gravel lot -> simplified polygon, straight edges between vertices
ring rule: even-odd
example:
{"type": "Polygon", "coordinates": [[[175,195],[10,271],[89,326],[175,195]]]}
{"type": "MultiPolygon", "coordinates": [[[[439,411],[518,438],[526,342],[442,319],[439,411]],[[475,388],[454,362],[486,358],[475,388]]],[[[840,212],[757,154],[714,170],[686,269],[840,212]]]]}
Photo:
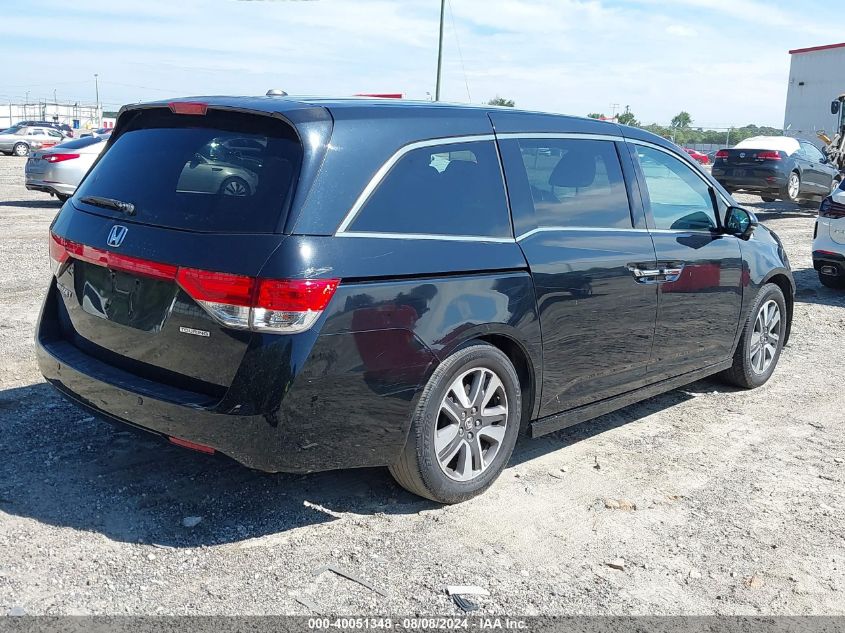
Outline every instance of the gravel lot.
{"type": "Polygon", "coordinates": [[[23,187],[23,159],[0,157],[0,594],[0,613],[61,614],[309,614],[319,611],[353,614],[458,613],[443,589],[448,584],[474,584],[490,590],[490,597],[477,599],[484,614],[845,614],[845,412],[842,383],[845,342],[845,294],[820,287],[810,261],[814,212],[779,203],[764,205],[755,196],[741,198],[785,241],[799,286],[793,337],[771,382],[754,392],[739,392],[709,379],[556,434],[520,444],[509,468],[486,495],[459,506],[443,508],[419,500],[395,486],[385,469],[370,469],[301,476],[264,474],[139,437],[93,419],[58,397],[41,379],[34,362],[33,329],[49,275],[46,234],[59,203],[23,187]],[[385,596],[331,572],[314,573],[327,564],[364,578],[385,596]],[[202,517],[195,527],[184,527],[185,517],[202,517]]]}

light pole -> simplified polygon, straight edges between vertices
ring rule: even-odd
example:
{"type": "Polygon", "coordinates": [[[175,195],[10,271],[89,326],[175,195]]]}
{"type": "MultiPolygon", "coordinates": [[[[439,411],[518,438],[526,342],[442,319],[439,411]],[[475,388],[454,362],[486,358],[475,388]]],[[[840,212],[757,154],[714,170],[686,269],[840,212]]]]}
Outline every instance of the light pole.
{"type": "Polygon", "coordinates": [[[443,37],[444,24],[445,6],[446,0],[441,0],[439,31],[439,40],[438,53],[435,101],[440,101],[440,96],[441,77],[442,61],[443,37]]]}
{"type": "Polygon", "coordinates": [[[98,129],[102,123],[100,113],[99,97],[98,80],[98,73],[94,73],[95,83],[96,107],[95,115],[98,119],[97,124],[98,129]]]}

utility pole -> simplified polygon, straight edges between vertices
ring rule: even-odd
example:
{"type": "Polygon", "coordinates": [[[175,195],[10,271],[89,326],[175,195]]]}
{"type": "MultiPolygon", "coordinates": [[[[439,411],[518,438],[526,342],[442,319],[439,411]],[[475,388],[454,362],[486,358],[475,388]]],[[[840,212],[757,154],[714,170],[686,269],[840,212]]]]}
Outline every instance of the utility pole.
{"type": "Polygon", "coordinates": [[[439,101],[440,99],[441,74],[442,64],[443,39],[445,8],[445,4],[446,0],[441,0],[439,31],[439,38],[436,85],[435,96],[435,101],[439,101]]]}
{"type": "Polygon", "coordinates": [[[97,123],[97,127],[100,127],[102,124],[102,118],[100,115],[99,94],[98,83],[98,73],[94,73],[95,81],[96,106],[95,116],[96,116],[98,120],[97,123]]]}
{"type": "Polygon", "coordinates": [[[730,144],[730,132],[731,128],[728,128],[726,135],[726,148],[728,148],[730,144]]]}

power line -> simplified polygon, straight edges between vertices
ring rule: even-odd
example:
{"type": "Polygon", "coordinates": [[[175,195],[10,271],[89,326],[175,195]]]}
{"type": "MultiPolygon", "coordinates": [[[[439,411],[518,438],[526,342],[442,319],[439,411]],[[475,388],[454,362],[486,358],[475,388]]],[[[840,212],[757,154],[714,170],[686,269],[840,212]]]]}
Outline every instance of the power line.
{"type": "Polygon", "coordinates": [[[449,11],[453,29],[453,31],[457,46],[466,89],[468,98],[468,101],[472,101],[466,72],[457,30],[455,23],[454,15],[451,3],[451,0],[448,0],[449,11]]]}

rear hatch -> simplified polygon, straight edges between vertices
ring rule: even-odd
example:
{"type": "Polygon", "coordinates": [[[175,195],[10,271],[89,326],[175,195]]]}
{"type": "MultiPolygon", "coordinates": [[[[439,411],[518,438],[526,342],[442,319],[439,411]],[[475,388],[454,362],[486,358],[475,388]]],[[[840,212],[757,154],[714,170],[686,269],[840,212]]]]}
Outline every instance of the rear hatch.
{"type": "Polygon", "coordinates": [[[823,201],[819,212],[821,216],[828,219],[830,238],[835,242],[839,244],[845,244],[845,190],[839,188],[834,191],[829,200],[823,201]]]}
{"type": "Polygon", "coordinates": [[[189,108],[182,114],[162,106],[123,113],[113,141],[56,220],[51,235],[51,257],[57,281],[59,322],[63,337],[93,357],[148,379],[220,397],[232,381],[252,336],[250,320],[261,266],[285,238],[280,234],[302,162],[302,146],[293,128],[278,118],[258,114],[189,108]]]}

